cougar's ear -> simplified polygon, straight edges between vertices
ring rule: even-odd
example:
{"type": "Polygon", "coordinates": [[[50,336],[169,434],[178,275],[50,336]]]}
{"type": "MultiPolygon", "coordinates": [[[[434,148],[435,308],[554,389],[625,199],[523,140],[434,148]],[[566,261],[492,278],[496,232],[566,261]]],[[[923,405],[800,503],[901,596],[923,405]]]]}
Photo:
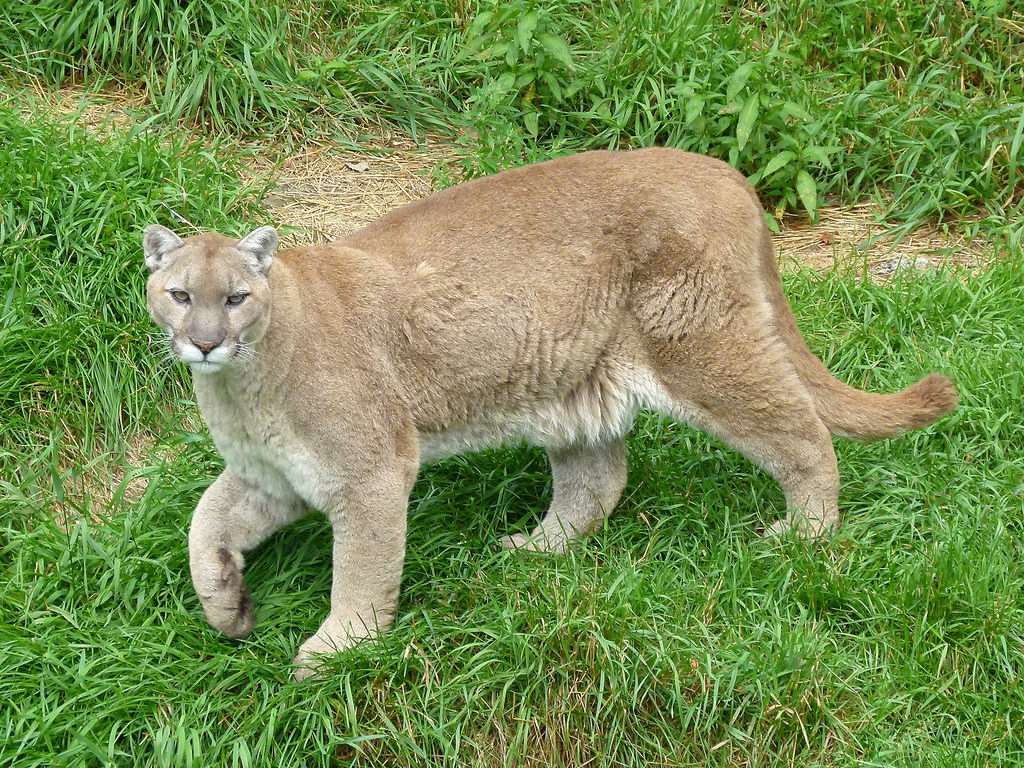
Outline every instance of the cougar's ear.
{"type": "Polygon", "coordinates": [[[143,245],[145,265],[151,273],[164,268],[172,262],[171,254],[183,245],[183,241],[172,231],[160,225],[152,224],[145,228],[143,234],[143,245]]]}
{"type": "Polygon", "coordinates": [[[269,226],[263,226],[252,231],[239,241],[236,247],[250,258],[250,265],[255,272],[265,275],[269,271],[278,242],[278,236],[274,228],[269,226]]]}

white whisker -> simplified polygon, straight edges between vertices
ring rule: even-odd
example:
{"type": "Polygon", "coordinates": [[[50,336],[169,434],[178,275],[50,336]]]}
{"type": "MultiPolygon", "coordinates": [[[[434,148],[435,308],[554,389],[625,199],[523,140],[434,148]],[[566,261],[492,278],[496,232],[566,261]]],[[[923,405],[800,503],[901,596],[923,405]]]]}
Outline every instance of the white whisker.
{"type": "Polygon", "coordinates": [[[157,362],[162,365],[167,364],[170,368],[180,362],[172,347],[172,336],[168,333],[158,333],[152,332],[146,334],[147,341],[149,345],[154,351],[157,362]]]}
{"type": "Polygon", "coordinates": [[[236,358],[241,361],[248,362],[255,359],[255,353],[251,345],[239,341],[236,346],[235,355],[236,358]]]}

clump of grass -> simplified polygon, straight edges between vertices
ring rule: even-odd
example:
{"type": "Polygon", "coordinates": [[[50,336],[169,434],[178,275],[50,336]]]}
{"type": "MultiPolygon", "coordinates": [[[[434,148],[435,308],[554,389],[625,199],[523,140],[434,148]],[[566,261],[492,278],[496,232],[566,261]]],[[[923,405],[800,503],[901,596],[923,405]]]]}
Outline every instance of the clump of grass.
{"type": "Polygon", "coordinates": [[[290,128],[320,131],[374,116],[397,123],[418,137],[423,131],[455,132],[467,138],[467,169],[472,175],[570,150],[664,144],[721,157],[751,176],[776,214],[800,208],[813,216],[822,199],[831,196],[847,201],[882,193],[891,199],[891,214],[914,223],[926,218],[981,216],[988,230],[1019,237],[1022,206],[1020,166],[1024,141],[1024,80],[1020,14],[1007,3],[891,3],[879,8],[808,0],[743,7],[717,0],[694,3],[679,0],[580,3],[528,0],[394,4],[327,0],[301,8],[269,0],[252,4],[229,0],[183,5],[167,0],[112,4],[50,0],[0,13],[0,60],[57,79],[108,74],[144,82],[157,106],[171,117],[186,116],[247,132],[280,132],[290,128]]]}
{"type": "Polygon", "coordinates": [[[234,161],[215,157],[216,151],[157,132],[115,134],[100,141],[74,125],[26,121],[8,106],[0,106],[0,188],[6,190],[0,209],[0,410],[0,430],[5,448],[19,453],[55,441],[76,447],[79,455],[119,444],[122,436],[154,417],[161,400],[181,397],[180,376],[160,360],[160,346],[149,339],[157,333],[148,321],[143,294],[145,276],[140,254],[140,232],[144,224],[159,220],[186,231],[194,227],[237,230],[243,217],[255,210],[256,190],[240,184],[234,161]]]}
{"type": "Polygon", "coordinates": [[[893,197],[892,210],[910,220],[975,213],[979,207],[995,218],[994,225],[1012,224],[1020,203],[1017,169],[1024,135],[1024,92],[1019,43],[995,14],[966,14],[960,3],[931,4],[906,13],[891,7],[865,14],[851,6],[837,14],[820,2],[765,7],[763,14],[747,15],[720,3],[608,3],[595,8],[590,24],[570,23],[571,16],[522,2],[515,17],[533,13],[553,27],[560,24],[571,47],[571,67],[556,59],[541,87],[534,86],[524,53],[501,55],[505,45],[522,48],[510,28],[489,31],[485,58],[484,107],[473,113],[481,133],[492,138],[481,154],[486,171],[508,160],[534,135],[567,148],[664,144],[721,157],[746,173],[779,213],[801,207],[813,216],[820,199],[829,194],[851,201],[883,189],[893,197]],[[865,69],[860,52],[881,44],[885,53],[865,69]],[[973,39],[986,54],[982,59],[963,57],[973,39]],[[951,43],[938,32],[961,35],[951,43]],[[815,28],[806,37],[800,30],[804,25],[815,28]],[[869,23],[857,25],[859,15],[867,15],[869,23]]]}
{"type": "Polygon", "coordinates": [[[295,44],[308,33],[308,21],[275,2],[222,0],[183,4],[174,0],[43,0],[39,3],[10,3],[0,14],[0,58],[12,69],[40,75],[53,82],[106,77],[136,81],[143,85],[155,107],[168,117],[195,120],[219,129],[229,128],[253,130],[272,122],[279,130],[303,121],[303,110],[313,107],[304,90],[294,86],[295,44]]]}

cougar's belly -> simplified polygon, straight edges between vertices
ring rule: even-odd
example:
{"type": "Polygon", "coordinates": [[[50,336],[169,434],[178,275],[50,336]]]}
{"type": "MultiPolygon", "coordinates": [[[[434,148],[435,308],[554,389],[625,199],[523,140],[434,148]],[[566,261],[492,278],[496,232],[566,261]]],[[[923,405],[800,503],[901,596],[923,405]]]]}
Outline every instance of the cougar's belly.
{"type": "Polygon", "coordinates": [[[608,361],[595,368],[587,378],[560,396],[519,403],[515,408],[501,407],[481,412],[474,420],[442,426],[424,425],[419,432],[421,462],[429,462],[453,455],[521,441],[547,448],[556,449],[578,444],[598,444],[622,438],[629,430],[637,411],[642,408],[661,408],[665,397],[653,374],[645,367],[622,361],[608,361]]]}

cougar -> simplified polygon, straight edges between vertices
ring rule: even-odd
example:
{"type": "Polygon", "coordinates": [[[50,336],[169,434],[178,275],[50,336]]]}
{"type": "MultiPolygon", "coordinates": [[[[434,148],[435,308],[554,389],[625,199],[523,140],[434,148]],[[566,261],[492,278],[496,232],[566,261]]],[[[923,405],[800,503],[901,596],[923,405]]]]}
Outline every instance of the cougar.
{"type": "Polygon", "coordinates": [[[325,513],[333,529],[333,576],[328,616],[296,655],[296,678],[306,677],[322,658],[389,627],[395,612],[404,558],[408,497],[422,462],[518,439],[546,448],[553,475],[553,499],[535,529],[503,538],[506,547],[557,553],[600,526],[615,507],[628,477],[625,437],[638,410],[649,409],[711,433],[769,472],[783,488],[789,513],[767,531],[817,536],[837,526],[838,471],[831,435],[876,440],[926,426],[956,407],[957,394],[950,380],[934,373],[896,394],[870,394],[840,383],[806,346],[785,298],[758,197],[740,173],[718,160],[666,148],[622,152],[590,152],[519,168],[461,184],[400,208],[348,237],[326,245],[277,250],[276,230],[264,225],[239,240],[212,232],[183,238],[154,224],[143,235],[148,307],[177,357],[192,369],[196,399],[226,468],[200,498],[189,531],[190,570],[208,623],[231,637],[245,636],[253,626],[253,605],[243,579],[243,554],[311,508],[325,513]]]}

